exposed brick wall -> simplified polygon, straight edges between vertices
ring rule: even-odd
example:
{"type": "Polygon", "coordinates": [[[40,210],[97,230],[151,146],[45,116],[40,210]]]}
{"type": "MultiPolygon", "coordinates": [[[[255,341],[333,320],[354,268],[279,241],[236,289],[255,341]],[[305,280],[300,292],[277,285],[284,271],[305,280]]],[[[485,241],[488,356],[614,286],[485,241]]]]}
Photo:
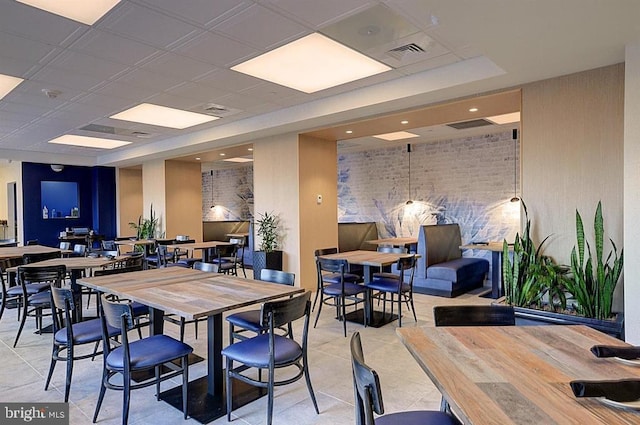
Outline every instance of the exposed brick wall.
{"type": "Polygon", "coordinates": [[[249,220],[253,213],[253,169],[252,164],[238,167],[215,170],[202,173],[202,216],[205,221],[249,220]],[[212,211],[211,206],[216,206],[212,211]]]}

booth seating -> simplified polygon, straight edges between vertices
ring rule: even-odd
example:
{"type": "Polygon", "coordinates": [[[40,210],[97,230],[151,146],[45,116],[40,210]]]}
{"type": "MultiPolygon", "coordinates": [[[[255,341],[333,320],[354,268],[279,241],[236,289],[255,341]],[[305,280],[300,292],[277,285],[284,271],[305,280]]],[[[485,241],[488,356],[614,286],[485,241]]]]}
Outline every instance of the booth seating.
{"type": "Polygon", "coordinates": [[[417,250],[419,255],[414,283],[414,292],[447,297],[455,297],[468,291],[482,286],[489,269],[489,262],[483,258],[462,257],[461,248],[461,232],[458,224],[446,224],[442,225],[423,225],[419,230],[417,250]]]}
{"type": "Polygon", "coordinates": [[[365,242],[369,240],[374,240],[379,238],[376,222],[364,222],[362,223],[338,223],[338,248],[339,252],[344,252],[358,250],[370,250],[375,251],[377,247],[373,244],[365,242]]]}

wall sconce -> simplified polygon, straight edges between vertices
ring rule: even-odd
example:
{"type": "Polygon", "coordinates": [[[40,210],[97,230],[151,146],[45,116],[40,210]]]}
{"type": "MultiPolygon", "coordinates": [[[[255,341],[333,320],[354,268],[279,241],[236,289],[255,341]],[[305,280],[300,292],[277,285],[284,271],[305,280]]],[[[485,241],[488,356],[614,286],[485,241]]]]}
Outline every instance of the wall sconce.
{"type": "Polygon", "coordinates": [[[411,144],[407,144],[408,160],[408,194],[409,196],[407,202],[406,200],[406,205],[411,205],[414,203],[411,199],[411,144]]]}
{"type": "Polygon", "coordinates": [[[209,208],[212,210],[214,210],[216,206],[214,205],[213,205],[209,208]]]}
{"type": "Polygon", "coordinates": [[[517,129],[513,129],[512,133],[512,137],[514,144],[514,196],[509,201],[514,203],[520,201],[520,199],[517,195],[517,147],[518,131],[517,129]]]}
{"type": "Polygon", "coordinates": [[[51,164],[50,166],[53,171],[55,172],[59,172],[63,171],[64,167],[64,165],[58,164],[51,164]]]}

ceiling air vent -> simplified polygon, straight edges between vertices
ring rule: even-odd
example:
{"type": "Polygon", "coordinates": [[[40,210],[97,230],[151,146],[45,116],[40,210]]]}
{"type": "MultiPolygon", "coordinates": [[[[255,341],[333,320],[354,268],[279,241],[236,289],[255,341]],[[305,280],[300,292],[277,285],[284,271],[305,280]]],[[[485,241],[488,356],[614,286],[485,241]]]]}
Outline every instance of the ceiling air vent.
{"type": "Polygon", "coordinates": [[[387,51],[387,55],[391,56],[397,60],[402,60],[405,55],[412,54],[420,54],[425,53],[425,50],[419,45],[415,43],[409,43],[411,44],[406,44],[392,49],[387,51]]]}
{"type": "Polygon", "coordinates": [[[212,103],[208,103],[203,106],[201,111],[204,111],[206,114],[222,118],[223,117],[227,117],[238,113],[241,110],[237,109],[228,107],[218,104],[212,103]]]}
{"type": "Polygon", "coordinates": [[[470,129],[473,128],[486,126],[493,125],[493,123],[487,120],[483,119],[476,119],[474,120],[466,121],[448,124],[445,124],[448,126],[458,130],[470,129]]]}
{"type": "Polygon", "coordinates": [[[90,132],[100,133],[114,135],[125,136],[148,139],[154,135],[142,131],[138,131],[110,126],[94,124],[90,124],[83,127],[79,128],[79,130],[90,132]]]}

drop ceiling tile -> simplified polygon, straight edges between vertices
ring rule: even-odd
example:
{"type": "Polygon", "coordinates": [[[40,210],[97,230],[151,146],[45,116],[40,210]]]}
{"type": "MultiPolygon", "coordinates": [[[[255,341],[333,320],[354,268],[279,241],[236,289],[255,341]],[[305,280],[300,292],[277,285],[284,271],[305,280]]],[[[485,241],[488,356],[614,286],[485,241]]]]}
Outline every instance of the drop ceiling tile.
{"type": "Polygon", "coordinates": [[[84,53],[70,51],[66,51],[50,62],[50,65],[56,68],[93,77],[101,80],[105,80],[115,78],[130,68],[128,66],[120,63],[98,58],[84,53]]]}
{"type": "Polygon", "coordinates": [[[22,78],[26,78],[42,66],[36,65],[32,62],[22,60],[18,60],[6,57],[0,56],[0,74],[8,75],[22,78]]]}
{"type": "Polygon", "coordinates": [[[47,67],[37,72],[31,79],[31,80],[40,82],[46,85],[58,85],[66,88],[71,88],[84,91],[87,91],[97,86],[103,82],[102,78],[98,78],[87,75],[51,67],[47,67]]]}
{"type": "Polygon", "coordinates": [[[62,85],[53,83],[49,81],[41,81],[34,79],[23,81],[14,91],[12,91],[5,99],[28,104],[38,105],[44,103],[48,105],[53,105],[54,108],[85,94],[86,92],[73,88],[69,88],[62,85]],[[55,98],[49,98],[44,92],[45,89],[59,92],[55,98]]]}
{"type": "Polygon", "coordinates": [[[317,28],[342,19],[359,12],[379,2],[368,0],[324,0],[320,1],[316,0],[263,0],[262,3],[273,6],[280,10],[282,13],[292,15],[305,22],[317,28]]]}
{"type": "Polygon", "coordinates": [[[142,69],[160,74],[179,78],[180,82],[187,80],[192,80],[197,78],[210,72],[214,69],[211,64],[207,64],[203,62],[186,57],[186,56],[170,52],[167,52],[141,66],[142,69]]]}
{"type": "Polygon", "coordinates": [[[402,67],[397,69],[397,71],[405,75],[410,75],[451,64],[460,61],[461,59],[453,53],[449,53],[420,62],[402,67]]]}
{"type": "Polygon", "coordinates": [[[209,102],[216,98],[229,94],[229,90],[223,90],[200,84],[191,82],[187,82],[166,91],[169,94],[188,98],[202,102],[209,102]]]}
{"type": "Polygon", "coordinates": [[[101,94],[128,99],[142,103],[147,97],[155,95],[157,92],[156,90],[136,85],[113,81],[93,91],[100,94],[101,94]]]}
{"type": "Polygon", "coordinates": [[[3,11],[0,15],[0,27],[2,31],[26,36],[33,39],[52,45],[66,45],[86,31],[87,26],[60,16],[20,3],[13,1],[3,1],[1,6],[3,11]],[[26,21],[30,24],[25,25],[26,21]]]}
{"type": "Polygon", "coordinates": [[[138,103],[130,99],[126,99],[121,97],[116,97],[107,95],[100,93],[91,93],[74,100],[74,103],[84,105],[97,105],[107,111],[107,115],[111,115],[134,106],[138,103]]]}
{"type": "Polygon", "coordinates": [[[162,91],[170,88],[182,83],[185,79],[158,74],[160,73],[151,72],[141,69],[135,69],[124,74],[115,80],[116,81],[132,85],[139,86],[158,91],[162,91]]]}
{"type": "Polygon", "coordinates": [[[146,102],[158,105],[185,110],[193,110],[198,107],[202,105],[201,101],[190,98],[179,96],[174,94],[164,93],[160,93],[156,95],[149,97],[146,102]]]}
{"type": "Polygon", "coordinates": [[[225,69],[217,69],[204,76],[196,79],[194,81],[205,85],[229,90],[235,92],[250,88],[259,85],[264,84],[264,80],[259,79],[239,72],[225,69]]]}
{"type": "Polygon", "coordinates": [[[305,101],[302,99],[310,99],[311,97],[306,94],[302,97],[298,96],[300,92],[296,90],[275,84],[266,82],[240,91],[239,93],[270,102],[278,103],[278,100],[286,98],[295,97],[300,100],[305,101]]]}
{"type": "Polygon", "coordinates": [[[253,111],[265,106],[275,106],[279,108],[277,105],[255,98],[245,95],[237,94],[233,93],[213,100],[214,103],[241,110],[248,111],[253,111]]]}
{"type": "Polygon", "coordinates": [[[27,117],[31,116],[33,119],[43,115],[51,111],[52,109],[45,106],[39,105],[37,106],[14,102],[8,102],[4,101],[0,103],[0,110],[3,114],[8,112],[18,114],[27,117]]]}
{"type": "Polygon", "coordinates": [[[98,26],[99,28],[106,29],[124,37],[134,39],[159,48],[168,48],[173,45],[194,35],[201,30],[196,27],[177,19],[171,18],[165,15],[154,11],[148,8],[131,3],[126,3],[113,12],[108,14],[98,26]]]}
{"type": "Polygon", "coordinates": [[[28,123],[34,120],[34,116],[27,114],[21,114],[7,111],[3,111],[0,115],[0,125],[5,126],[12,126],[23,125],[28,123]]]}
{"type": "Polygon", "coordinates": [[[218,66],[227,68],[251,57],[257,55],[258,51],[256,49],[222,36],[210,32],[206,32],[191,40],[175,50],[177,52],[182,53],[194,59],[218,66]]]}
{"type": "Polygon", "coordinates": [[[185,7],[183,3],[173,0],[142,0],[138,2],[166,12],[172,15],[178,16],[203,26],[210,25],[225,19],[232,14],[242,10],[254,3],[247,0],[218,0],[214,1],[208,0],[193,0],[189,1],[189,7],[185,7]]]}
{"type": "Polygon", "coordinates": [[[437,5],[425,5],[424,0],[386,0],[385,3],[392,9],[403,16],[424,31],[430,30],[438,25],[437,5]]]}
{"type": "Polygon", "coordinates": [[[55,47],[50,44],[47,44],[3,32],[0,32],[0,58],[11,58],[26,61],[35,64],[42,61],[48,57],[52,57],[56,54],[61,53],[63,49],[55,47]]]}
{"type": "Polygon", "coordinates": [[[72,45],[73,50],[79,50],[90,55],[97,57],[131,66],[136,65],[161,53],[159,50],[151,46],[100,30],[93,28],[72,45]]]}
{"type": "Polygon", "coordinates": [[[284,17],[268,9],[256,4],[244,10],[221,23],[213,27],[213,29],[247,44],[266,50],[273,46],[278,46],[294,40],[313,31],[290,19],[284,17]]]}

